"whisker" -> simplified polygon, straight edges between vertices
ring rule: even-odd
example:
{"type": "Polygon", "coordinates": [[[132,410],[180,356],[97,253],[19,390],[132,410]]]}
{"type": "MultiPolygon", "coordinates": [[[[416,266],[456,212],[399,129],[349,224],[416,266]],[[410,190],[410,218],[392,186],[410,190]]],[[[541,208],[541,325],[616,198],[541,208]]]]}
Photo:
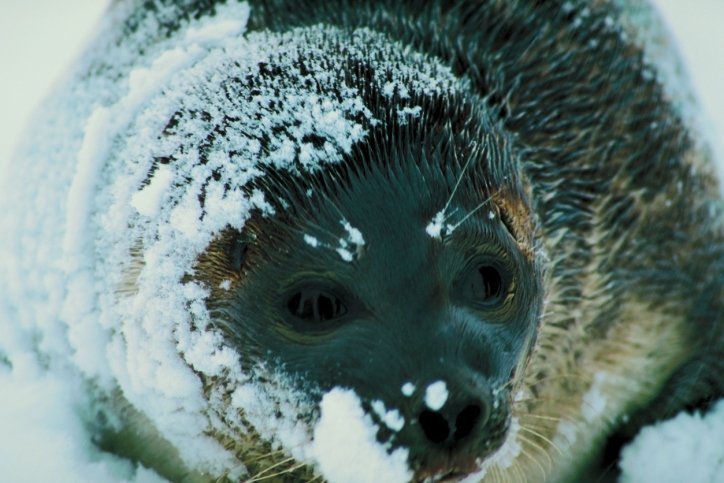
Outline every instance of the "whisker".
{"type": "Polygon", "coordinates": [[[271,451],[267,453],[259,455],[251,459],[243,461],[246,463],[253,463],[260,460],[274,456],[279,454],[283,454],[285,450],[274,450],[276,451],[271,451]]]}
{"type": "Polygon", "coordinates": [[[449,228],[449,232],[453,232],[475,213],[478,211],[490,201],[492,200],[492,195],[486,199],[474,208],[468,213],[458,222],[453,225],[449,228]]]}
{"type": "Polygon", "coordinates": [[[547,476],[547,474],[540,462],[531,454],[527,451],[523,450],[522,449],[521,454],[525,456],[533,462],[540,472],[541,476],[541,481],[545,481],[547,476]]]}
{"type": "Polygon", "coordinates": [[[491,468],[492,472],[493,470],[493,475],[495,479],[495,483],[504,483],[503,478],[501,471],[497,465],[491,468]]]}
{"type": "Polygon", "coordinates": [[[547,466],[549,471],[551,471],[554,465],[551,457],[548,451],[539,444],[531,439],[522,435],[518,435],[520,439],[528,444],[533,448],[538,450],[539,452],[543,454],[546,460],[547,466]]]}
{"type": "Polygon", "coordinates": [[[562,450],[551,440],[540,433],[527,427],[521,425],[519,430],[525,431],[545,441],[546,442],[561,455],[563,455],[562,450]]]}
{"type": "Polygon", "coordinates": [[[520,467],[518,463],[514,462],[510,467],[511,468],[511,472],[516,476],[516,482],[525,483],[526,483],[526,480],[525,475],[523,471],[520,467]]]}
{"type": "MultiPolygon", "coordinates": [[[[443,208],[442,212],[444,216],[445,215],[457,191],[468,168],[470,164],[474,158],[474,156],[469,156],[469,157],[465,164],[451,193],[451,194],[443,208]]],[[[457,162],[457,154],[454,148],[453,150],[453,156],[457,162]]]]}
{"type": "MultiPolygon", "coordinates": [[[[259,472],[255,475],[246,481],[246,483],[250,483],[267,478],[261,476],[276,468],[283,465],[294,461],[294,458],[290,457],[278,462],[270,466],[259,472]]],[[[278,473],[273,476],[279,475],[278,473]]]]}
{"type": "Polygon", "coordinates": [[[551,416],[547,416],[539,415],[529,413],[527,414],[523,414],[519,415],[520,419],[529,417],[533,418],[546,420],[554,422],[560,422],[565,420],[565,418],[551,416]]]}
{"type": "MultiPolygon", "coordinates": [[[[252,479],[246,481],[245,483],[251,483],[277,477],[286,474],[291,473],[295,471],[300,468],[304,467],[307,464],[303,463],[298,464],[293,466],[287,469],[273,474],[260,477],[256,477],[252,479]]],[[[271,469],[272,467],[268,468],[271,469]]]]}

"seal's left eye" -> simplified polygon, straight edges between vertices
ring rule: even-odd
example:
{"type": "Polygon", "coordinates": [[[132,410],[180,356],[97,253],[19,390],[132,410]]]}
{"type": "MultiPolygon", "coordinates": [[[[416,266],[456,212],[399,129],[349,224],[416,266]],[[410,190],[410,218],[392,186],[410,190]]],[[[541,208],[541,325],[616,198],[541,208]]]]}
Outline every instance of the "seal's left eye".
{"type": "Polygon", "coordinates": [[[334,320],[339,318],[346,314],[347,309],[339,297],[327,292],[319,290],[302,290],[294,294],[288,302],[287,306],[291,314],[298,318],[308,322],[322,322],[334,320]]]}

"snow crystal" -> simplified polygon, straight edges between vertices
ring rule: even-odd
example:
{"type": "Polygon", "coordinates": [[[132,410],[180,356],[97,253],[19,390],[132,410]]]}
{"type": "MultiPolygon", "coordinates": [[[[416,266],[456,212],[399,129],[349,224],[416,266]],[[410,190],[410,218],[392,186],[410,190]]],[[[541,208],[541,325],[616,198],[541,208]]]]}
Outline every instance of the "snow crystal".
{"type": "Polygon", "coordinates": [[[724,444],[721,439],[724,434],[724,400],[720,400],[707,414],[694,414],[680,413],[672,419],[643,428],[634,440],[623,449],[620,464],[622,474],[620,479],[621,483],[642,482],[677,483],[681,482],[696,483],[719,483],[724,481],[724,444]]]}
{"type": "Polygon", "coordinates": [[[383,423],[390,429],[396,432],[401,430],[405,423],[404,418],[397,409],[387,411],[383,402],[379,400],[376,400],[371,403],[372,408],[383,423]]]}
{"type": "Polygon", "coordinates": [[[206,17],[201,19],[187,28],[185,35],[185,41],[189,43],[207,44],[215,42],[219,42],[229,38],[243,34],[246,28],[250,11],[249,5],[245,2],[230,2],[216,6],[216,15],[210,17],[206,17]]]}
{"type": "Polygon", "coordinates": [[[342,219],[340,222],[347,233],[346,238],[342,238],[338,239],[339,245],[335,250],[345,262],[351,262],[362,254],[362,248],[365,244],[365,242],[362,234],[358,229],[353,227],[347,220],[342,219]]]}
{"type": "Polygon", "coordinates": [[[336,251],[345,262],[351,262],[354,260],[354,256],[352,252],[345,248],[337,248],[336,251]]]}
{"type": "Polygon", "coordinates": [[[446,218],[445,211],[444,209],[439,212],[435,214],[431,221],[426,227],[425,229],[428,235],[433,238],[440,238],[443,230],[443,225],[446,218]]]}
{"type": "Polygon", "coordinates": [[[223,281],[219,284],[219,288],[226,291],[230,290],[231,286],[231,280],[227,280],[229,279],[223,281]]]}
{"type": "Polygon", "coordinates": [[[319,240],[317,238],[307,234],[305,234],[304,237],[304,241],[309,245],[315,248],[317,248],[320,244],[319,240]]]}
{"type": "Polygon", "coordinates": [[[407,397],[411,397],[414,393],[415,389],[415,385],[410,382],[405,382],[401,388],[401,390],[402,394],[407,397]]]}
{"type": "Polygon", "coordinates": [[[417,106],[411,107],[407,106],[397,111],[398,121],[401,125],[406,125],[411,118],[416,118],[420,117],[422,110],[421,106],[417,106]]]}
{"type": "Polygon", "coordinates": [[[383,87],[382,91],[384,96],[389,98],[393,96],[396,91],[401,99],[405,99],[409,97],[409,91],[407,86],[398,81],[392,81],[386,83],[383,87]]]}
{"type": "Polygon", "coordinates": [[[428,408],[436,411],[442,408],[446,402],[449,395],[445,381],[439,380],[427,386],[425,394],[425,402],[428,408]]]}
{"type": "Polygon", "coordinates": [[[323,242],[313,235],[305,234],[303,236],[304,242],[308,245],[314,248],[322,247],[333,250],[346,262],[352,262],[361,255],[365,241],[361,232],[344,219],[340,221],[346,232],[346,237],[337,239],[338,245],[334,246],[323,242]]]}
{"type": "Polygon", "coordinates": [[[345,230],[348,234],[347,241],[352,244],[356,245],[360,247],[364,245],[365,243],[364,239],[361,232],[356,228],[352,227],[350,223],[343,219],[341,222],[345,230]]]}
{"type": "Polygon", "coordinates": [[[262,377],[272,381],[271,387],[252,382],[248,382],[238,386],[232,394],[232,407],[243,412],[245,420],[252,424],[255,432],[275,446],[284,448],[289,455],[298,461],[303,461],[313,464],[316,460],[310,449],[312,444],[312,433],[307,424],[297,415],[310,415],[314,409],[306,396],[293,389],[287,380],[283,375],[263,373],[262,377]]]}
{"type": "Polygon", "coordinates": [[[165,166],[161,166],[153,176],[147,186],[133,195],[131,199],[131,204],[140,214],[149,217],[157,216],[163,200],[162,197],[171,185],[174,176],[172,170],[165,166]]]}
{"type": "Polygon", "coordinates": [[[357,395],[350,389],[334,388],[324,395],[321,404],[321,417],[315,428],[311,451],[321,472],[327,480],[333,483],[369,483],[383,481],[391,483],[410,481],[412,474],[407,465],[408,450],[399,448],[389,453],[376,440],[377,427],[373,423],[369,415],[365,415],[357,395]]]}

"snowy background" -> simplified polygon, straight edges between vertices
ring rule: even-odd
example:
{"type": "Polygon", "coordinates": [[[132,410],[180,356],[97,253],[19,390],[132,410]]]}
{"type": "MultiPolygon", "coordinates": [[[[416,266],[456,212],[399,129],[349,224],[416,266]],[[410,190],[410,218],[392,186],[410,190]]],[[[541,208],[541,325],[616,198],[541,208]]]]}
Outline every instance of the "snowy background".
{"type": "MultiPolygon", "coordinates": [[[[80,47],[91,34],[108,0],[28,0],[23,2],[0,0],[0,67],[0,134],[0,164],[8,159],[13,146],[27,123],[32,110],[77,54],[80,47]]],[[[711,135],[716,142],[720,160],[724,158],[724,41],[724,0],[658,0],[666,18],[679,40],[703,106],[711,122],[711,135]]],[[[717,436],[724,425],[724,403],[720,403],[712,414],[711,424],[703,424],[700,417],[683,415],[660,429],[656,436],[658,447],[657,454],[667,454],[666,458],[650,459],[632,452],[624,456],[624,466],[631,475],[648,474],[646,481],[677,481],[675,475],[686,475],[688,481],[709,481],[724,482],[724,475],[694,474],[693,469],[711,470],[713,466],[691,459],[699,456],[700,461],[719,461],[718,469],[722,469],[722,446],[717,436]],[[693,432],[697,432],[700,449],[690,445],[689,451],[681,451],[680,437],[690,437],[693,432]],[[644,461],[653,461],[654,468],[644,468],[644,461]]],[[[50,384],[40,394],[29,384],[26,396],[17,394],[9,403],[18,403],[17,408],[0,405],[0,413],[35,414],[38,432],[30,435],[25,420],[19,420],[16,428],[3,426],[4,434],[22,434],[37,441],[48,454],[55,455],[56,459],[49,458],[44,469],[49,476],[57,473],[53,463],[63,464],[81,457],[70,451],[87,452],[84,448],[70,447],[51,438],[62,435],[71,440],[81,440],[82,429],[73,425],[73,415],[64,413],[61,404],[54,413],[44,406],[48,396],[61,401],[69,389],[50,384]],[[54,424],[60,424],[61,431],[55,431],[54,424]]],[[[12,438],[0,438],[0,455],[5,454],[18,442],[12,438]]],[[[100,481],[109,479],[104,467],[91,475],[86,466],[82,474],[100,481]]],[[[23,470],[34,465],[34,461],[14,461],[14,468],[23,470]]],[[[137,480],[152,479],[152,475],[136,474],[137,480]]],[[[640,478],[631,477],[631,481],[644,481],[640,478]]]]}

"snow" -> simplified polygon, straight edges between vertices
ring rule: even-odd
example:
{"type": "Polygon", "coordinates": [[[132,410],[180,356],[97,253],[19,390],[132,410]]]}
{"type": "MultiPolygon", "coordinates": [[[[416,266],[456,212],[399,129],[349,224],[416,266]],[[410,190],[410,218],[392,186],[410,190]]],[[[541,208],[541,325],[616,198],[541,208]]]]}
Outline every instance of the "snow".
{"type": "Polygon", "coordinates": [[[356,394],[350,389],[336,388],[324,395],[321,404],[321,418],[315,429],[311,451],[317,461],[320,470],[331,483],[370,483],[382,481],[392,483],[409,481],[412,475],[407,465],[408,450],[399,448],[389,453],[376,441],[377,427],[363,410],[356,394]]]}
{"type": "Polygon", "coordinates": [[[416,106],[412,107],[406,106],[405,108],[399,109],[397,113],[398,117],[398,122],[402,125],[406,125],[411,118],[417,118],[421,116],[422,110],[421,106],[416,106]]]}
{"type": "Polygon", "coordinates": [[[440,239],[444,228],[444,224],[446,217],[444,209],[434,215],[432,219],[425,229],[428,235],[433,238],[440,239]]]}
{"type": "Polygon", "coordinates": [[[306,234],[304,236],[304,241],[309,245],[314,248],[317,248],[320,244],[319,240],[316,237],[306,234]]]}
{"type": "Polygon", "coordinates": [[[401,388],[401,390],[402,394],[407,397],[411,397],[414,393],[416,388],[415,385],[410,382],[405,382],[401,388]]]}
{"type": "Polygon", "coordinates": [[[253,427],[254,431],[267,441],[271,442],[273,448],[283,448],[296,460],[314,464],[315,458],[310,449],[313,435],[307,424],[296,416],[300,414],[310,414],[313,409],[311,404],[304,395],[293,389],[283,376],[276,374],[269,374],[259,369],[256,374],[269,379],[273,382],[272,387],[263,387],[250,381],[239,385],[232,394],[232,408],[243,409],[245,418],[253,427]],[[275,415],[270,414],[270,408],[275,415]]]}
{"type": "Polygon", "coordinates": [[[148,185],[131,196],[131,205],[142,215],[148,217],[155,217],[159,212],[162,205],[162,197],[170,187],[173,180],[173,173],[171,169],[165,166],[161,166],[152,177],[148,185]]]}
{"type": "Polygon", "coordinates": [[[350,243],[359,247],[364,246],[365,242],[361,232],[356,228],[355,228],[347,221],[343,219],[341,223],[348,235],[347,240],[350,243]]]}
{"type": "Polygon", "coordinates": [[[40,481],[70,482],[75,481],[107,481],[145,483],[152,483],[164,481],[153,472],[142,467],[136,467],[127,461],[102,452],[93,446],[86,436],[85,419],[92,416],[83,411],[83,402],[78,395],[86,392],[81,383],[70,374],[60,377],[43,374],[41,368],[29,363],[24,367],[17,363],[11,372],[0,366],[0,385],[3,389],[0,401],[0,420],[2,424],[2,436],[0,440],[0,463],[3,481],[18,483],[32,483],[40,481]]]}
{"type": "Polygon", "coordinates": [[[398,410],[394,409],[388,411],[385,406],[384,401],[376,400],[371,403],[372,408],[375,413],[386,426],[393,431],[397,432],[401,430],[405,423],[404,418],[398,410]]]}
{"type": "Polygon", "coordinates": [[[304,233],[303,238],[305,243],[314,248],[322,247],[336,252],[344,262],[352,262],[357,259],[362,255],[365,242],[363,235],[360,230],[354,227],[346,220],[342,219],[340,222],[346,234],[336,240],[336,245],[320,241],[316,236],[304,233]]]}
{"type": "Polygon", "coordinates": [[[449,395],[445,381],[439,380],[428,385],[425,392],[425,403],[427,407],[434,411],[440,410],[445,404],[449,395]]]}
{"type": "MultiPolygon", "coordinates": [[[[352,252],[351,252],[347,249],[343,247],[339,248],[337,248],[336,251],[345,262],[351,262],[354,260],[354,256],[352,252]]],[[[339,241],[344,242],[344,239],[339,241]]]]}
{"type": "Polygon", "coordinates": [[[335,250],[345,262],[351,262],[362,255],[362,248],[365,244],[364,238],[359,229],[353,227],[347,220],[343,219],[340,222],[346,233],[346,237],[338,239],[339,246],[335,250]]]}
{"type": "Polygon", "coordinates": [[[682,413],[671,419],[643,429],[637,436],[623,451],[620,466],[622,470],[621,483],[647,482],[668,483],[720,483],[724,482],[724,411],[724,400],[717,403],[706,415],[682,413]]]}

